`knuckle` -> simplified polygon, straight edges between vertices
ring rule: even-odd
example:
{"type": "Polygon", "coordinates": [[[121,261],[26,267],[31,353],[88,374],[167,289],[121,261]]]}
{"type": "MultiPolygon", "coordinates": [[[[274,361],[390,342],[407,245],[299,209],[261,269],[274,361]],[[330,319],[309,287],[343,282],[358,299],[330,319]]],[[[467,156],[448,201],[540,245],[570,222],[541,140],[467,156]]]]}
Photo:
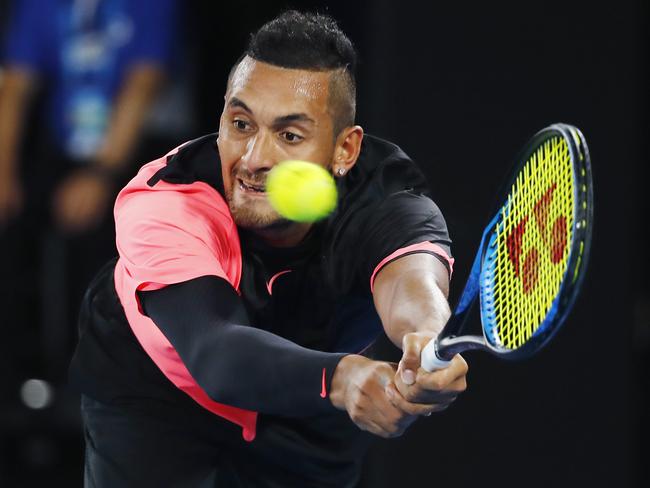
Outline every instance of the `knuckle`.
{"type": "Polygon", "coordinates": [[[370,375],[361,380],[358,385],[359,393],[363,394],[369,390],[370,386],[374,381],[374,376],[370,375]]]}
{"type": "Polygon", "coordinates": [[[366,378],[366,383],[371,383],[382,377],[385,373],[390,367],[385,363],[381,362],[375,362],[371,367],[369,374],[366,378]]]}
{"type": "Polygon", "coordinates": [[[414,334],[412,333],[408,333],[404,335],[402,339],[402,344],[404,348],[405,349],[412,341],[414,337],[414,334]]]}
{"type": "Polygon", "coordinates": [[[382,376],[386,374],[393,374],[394,372],[393,367],[389,364],[384,362],[380,362],[379,364],[378,362],[377,372],[381,374],[382,376]]]}
{"type": "Polygon", "coordinates": [[[360,424],[358,423],[363,423],[364,418],[363,413],[361,409],[355,406],[356,407],[353,407],[349,413],[351,420],[355,423],[360,424]]]}
{"type": "Polygon", "coordinates": [[[368,393],[377,382],[380,376],[376,370],[373,371],[362,379],[359,385],[359,387],[362,393],[368,393]]]}

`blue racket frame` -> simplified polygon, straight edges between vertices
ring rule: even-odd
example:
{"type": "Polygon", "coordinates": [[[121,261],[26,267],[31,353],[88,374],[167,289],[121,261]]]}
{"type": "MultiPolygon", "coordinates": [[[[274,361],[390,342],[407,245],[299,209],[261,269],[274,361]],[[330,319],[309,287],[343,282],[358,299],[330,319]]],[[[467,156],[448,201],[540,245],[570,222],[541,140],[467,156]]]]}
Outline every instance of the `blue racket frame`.
{"type": "Polygon", "coordinates": [[[543,322],[526,344],[516,349],[509,349],[499,346],[491,331],[495,326],[492,304],[489,298],[493,281],[492,274],[494,267],[494,252],[490,252],[496,244],[495,229],[500,220],[500,209],[495,215],[485,229],[466,284],[452,315],[435,344],[436,355],[440,360],[449,361],[455,354],[472,349],[485,350],[505,359],[520,359],[530,356],[545,346],[560,328],[576,300],[584,276],[589,255],[593,223],[593,201],[592,178],[589,150],[583,135],[578,129],[568,124],[558,123],[541,130],[529,142],[516,160],[516,165],[505,191],[509,191],[520,170],[530,156],[544,140],[559,135],[567,141],[572,159],[576,184],[574,188],[574,237],[568,260],[567,270],[558,294],[552,304],[543,322]],[[458,335],[464,332],[466,321],[478,296],[483,335],[458,335]]]}

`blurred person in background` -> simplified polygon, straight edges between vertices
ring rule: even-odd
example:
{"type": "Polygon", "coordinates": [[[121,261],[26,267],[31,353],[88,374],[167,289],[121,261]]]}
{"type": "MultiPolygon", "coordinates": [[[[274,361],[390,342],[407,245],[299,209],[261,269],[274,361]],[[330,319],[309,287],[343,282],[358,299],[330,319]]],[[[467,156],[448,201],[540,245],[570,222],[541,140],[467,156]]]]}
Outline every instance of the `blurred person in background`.
{"type": "Polygon", "coordinates": [[[65,377],[67,357],[74,342],[75,318],[83,290],[97,267],[115,253],[112,205],[117,191],[130,176],[131,164],[157,152],[153,138],[143,137],[155,102],[170,75],[173,50],[177,45],[179,5],[175,0],[24,0],[9,2],[0,61],[2,67],[0,85],[0,298],[4,316],[2,322],[3,342],[0,351],[4,393],[1,405],[17,400],[19,384],[29,377],[39,376],[60,384],[65,377]]]}

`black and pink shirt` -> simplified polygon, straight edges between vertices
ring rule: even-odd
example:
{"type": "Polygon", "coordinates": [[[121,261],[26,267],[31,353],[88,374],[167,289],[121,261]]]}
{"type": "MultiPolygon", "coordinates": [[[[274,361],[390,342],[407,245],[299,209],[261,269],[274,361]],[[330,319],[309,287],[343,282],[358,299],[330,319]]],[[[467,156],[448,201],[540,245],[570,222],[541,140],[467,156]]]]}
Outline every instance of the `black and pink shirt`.
{"type": "MultiPolygon", "coordinates": [[[[235,401],[230,404],[216,401],[196,380],[168,335],[143,310],[140,294],[211,276],[225,281],[237,292],[245,308],[250,326],[281,337],[305,348],[330,353],[362,353],[376,338],[383,328],[372,302],[373,279],[384,265],[406,254],[424,252],[433,254],[443,262],[451,275],[450,240],[442,214],[428,195],[424,178],[414,163],[396,146],[366,134],[358,162],[346,177],[338,180],[339,200],[337,210],[326,220],[315,224],[303,242],[294,248],[271,248],[236,226],[225,201],[215,135],[208,135],[185,144],[159,159],[145,165],[118,196],[115,207],[118,258],[113,273],[115,290],[122,309],[114,312],[124,315],[133,335],[148,357],[169,382],[207,410],[241,426],[246,440],[254,439],[258,412],[244,408],[235,401]]],[[[313,395],[323,397],[335,363],[324,363],[321,376],[319,367],[313,371],[313,395]]],[[[79,349],[100,347],[105,330],[87,333],[94,339],[80,342],[79,349]]],[[[115,347],[116,338],[104,339],[115,347]]],[[[73,367],[80,371],[84,366],[73,362],[73,367]]],[[[139,385],[139,391],[146,391],[148,385],[139,385]]]]}

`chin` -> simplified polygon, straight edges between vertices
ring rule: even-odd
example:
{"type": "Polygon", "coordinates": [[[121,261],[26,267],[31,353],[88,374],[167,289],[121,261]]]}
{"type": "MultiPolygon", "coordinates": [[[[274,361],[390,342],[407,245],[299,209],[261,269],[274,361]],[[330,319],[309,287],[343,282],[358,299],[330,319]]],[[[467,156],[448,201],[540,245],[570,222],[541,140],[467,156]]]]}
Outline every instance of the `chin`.
{"type": "Polygon", "coordinates": [[[237,187],[226,193],[226,199],[233,219],[238,227],[250,230],[280,230],[291,226],[292,222],[279,215],[271,206],[266,198],[261,198],[256,196],[252,197],[241,193],[237,187]]]}
{"type": "Polygon", "coordinates": [[[283,218],[268,205],[250,204],[228,201],[231,214],[237,226],[243,228],[251,230],[259,229],[258,230],[283,227],[291,222],[283,218]]]}
{"type": "Polygon", "coordinates": [[[290,222],[278,216],[271,217],[266,215],[259,215],[258,213],[239,210],[234,211],[231,209],[234,221],[238,227],[250,230],[259,230],[279,228],[285,227],[290,222]]]}

